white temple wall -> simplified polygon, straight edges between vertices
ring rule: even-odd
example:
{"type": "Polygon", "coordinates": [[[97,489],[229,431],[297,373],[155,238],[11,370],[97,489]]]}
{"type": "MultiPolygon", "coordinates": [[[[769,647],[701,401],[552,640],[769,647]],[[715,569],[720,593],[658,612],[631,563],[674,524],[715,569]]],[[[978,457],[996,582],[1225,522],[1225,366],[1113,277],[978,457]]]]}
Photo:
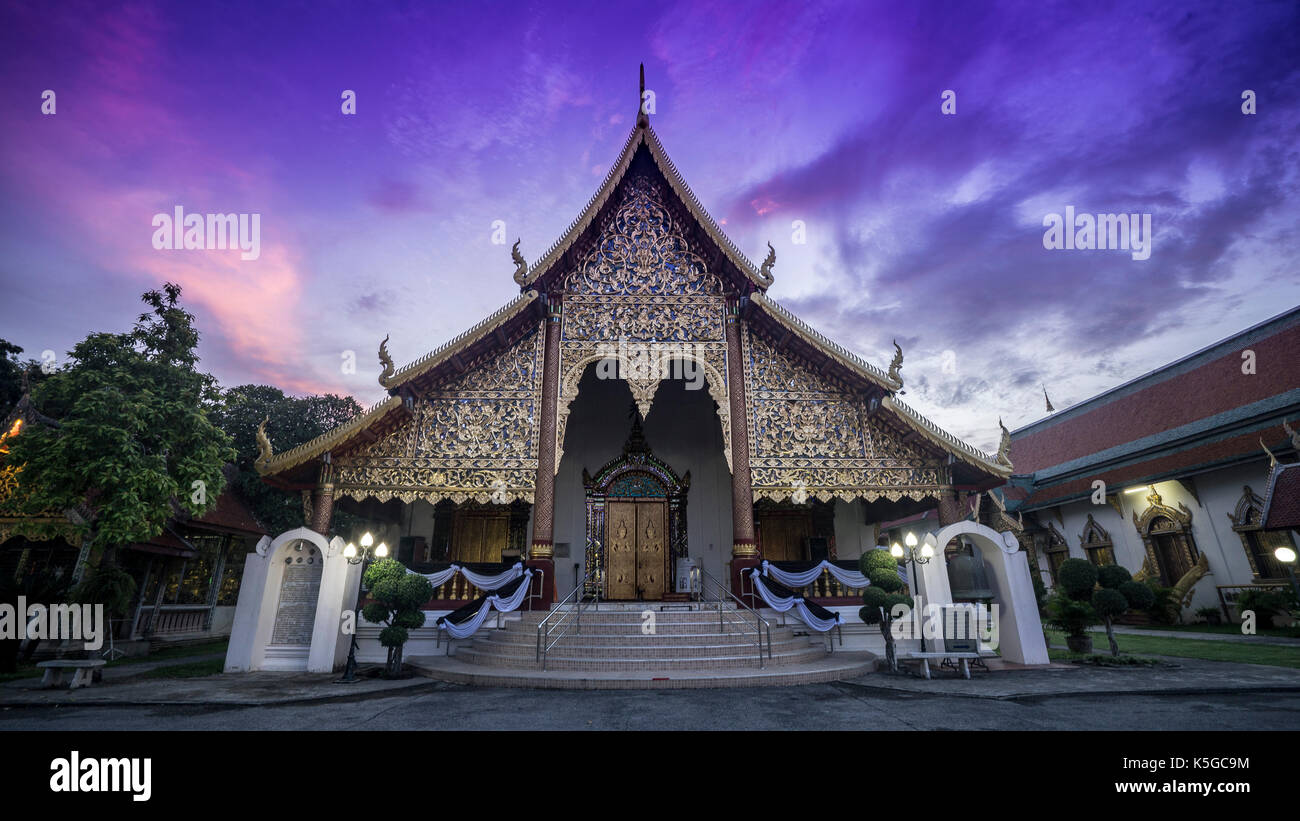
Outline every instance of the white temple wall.
{"type": "Polygon", "coordinates": [[[837,559],[852,559],[860,557],[864,551],[873,549],[875,545],[875,531],[874,524],[866,523],[863,504],[860,499],[849,502],[835,499],[834,527],[837,559]]]}
{"type": "MultiPolygon", "coordinates": [[[[1241,542],[1229,519],[1242,495],[1242,485],[1249,485],[1256,494],[1262,495],[1266,486],[1269,462],[1262,460],[1199,474],[1193,479],[1200,501],[1178,481],[1164,481],[1153,484],[1164,504],[1177,509],[1181,502],[1192,512],[1192,534],[1198,550],[1207,556],[1210,572],[1195,586],[1192,604],[1183,612],[1186,619],[1198,608],[1219,605],[1216,585],[1252,584],[1253,576],[1241,542]]],[[[1039,520],[1056,526],[1068,543],[1071,557],[1087,558],[1079,540],[1089,515],[1109,533],[1115,550],[1116,561],[1134,573],[1140,570],[1146,555],[1144,544],[1133,522],[1134,512],[1140,517],[1147,508],[1146,485],[1134,485],[1142,488],[1142,492],[1120,493],[1123,517],[1109,504],[1094,505],[1086,499],[1039,511],[1039,520]]],[[[1046,567],[1045,558],[1040,556],[1041,566],[1046,567]]]]}

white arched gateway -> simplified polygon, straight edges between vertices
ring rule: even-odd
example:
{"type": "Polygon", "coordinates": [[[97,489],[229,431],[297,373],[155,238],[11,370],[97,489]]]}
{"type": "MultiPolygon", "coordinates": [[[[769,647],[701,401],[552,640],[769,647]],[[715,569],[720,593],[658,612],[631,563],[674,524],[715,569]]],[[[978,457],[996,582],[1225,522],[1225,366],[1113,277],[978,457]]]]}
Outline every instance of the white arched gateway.
{"type": "Polygon", "coordinates": [[[338,537],[329,541],[311,528],[301,527],[281,534],[273,540],[265,536],[247,558],[225,664],[225,673],[264,670],[331,672],[347,654],[348,642],[341,639],[340,620],[343,608],[355,606],[355,602],[344,602],[345,596],[356,595],[359,566],[349,564],[343,554],[344,541],[338,537]]]}
{"type": "Polygon", "coordinates": [[[1010,531],[999,533],[991,528],[973,521],[965,520],[950,525],[933,534],[928,534],[924,540],[934,549],[934,559],[919,567],[921,579],[921,592],[925,605],[940,606],[953,603],[944,548],[953,537],[964,536],[977,545],[983,558],[992,570],[990,581],[998,607],[999,653],[1004,660],[1020,664],[1046,664],[1050,661],[1038,611],[1026,553],[1020,550],[1018,541],[1010,531]]]}

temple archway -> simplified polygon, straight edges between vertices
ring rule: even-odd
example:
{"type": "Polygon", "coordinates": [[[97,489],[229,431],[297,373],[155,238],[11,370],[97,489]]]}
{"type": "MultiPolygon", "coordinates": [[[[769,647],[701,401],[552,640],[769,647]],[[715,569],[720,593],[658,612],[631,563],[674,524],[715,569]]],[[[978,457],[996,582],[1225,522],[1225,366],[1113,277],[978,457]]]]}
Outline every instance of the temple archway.
{"type": "Polygon", "coordinates": [[[654,455],[645,439],[640,412],[634,409],[631,429],[622,454],[602,466],[594,476],[582,471],[586,497],[587,533],[584,575],[589,576],[588,593],[599,590],[601,597],[618,600],[661,600],[676,590],[676,562],[688,557],[687,500],[691,474],[680,476],[668,464],[654,455]]]}
{"type": "Polygon", "coordinates": [[[997,606],[998,650],[1004,660],[1020,664],[1048,664],[1049,658],[1039,616],[1026,553],[1020,550],[1019,543],[1010,531],[999,533],[984,525],[967,519],[942,528],[938,533],[926,535],[925,540],[934,549],[934,557],[928,562],[919,566],[922,592],[925,607],[949,605],[953,602],[944,547],[955,537],[961,536],[978,549],[992,574],[988,580],[997,606]]]}

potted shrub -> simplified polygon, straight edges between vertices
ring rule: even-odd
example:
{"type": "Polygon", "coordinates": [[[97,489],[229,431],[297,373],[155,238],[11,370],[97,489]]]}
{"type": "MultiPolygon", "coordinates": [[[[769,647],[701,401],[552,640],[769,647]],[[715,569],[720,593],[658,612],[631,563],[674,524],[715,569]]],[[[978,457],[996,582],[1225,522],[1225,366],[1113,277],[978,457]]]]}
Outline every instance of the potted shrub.
{"type": "Polygon", "coordinates": [[[1087,628],[1101,621],[1089,601],[1097,582],[1097,568],[1085,559],[1071,558],[1062,562],[1057,574],[1057,589],[1048,603],[1049,623],[1063,631],[1070,650],[1077,653],[1090,653],[1092,649],[1092,640],[1087,634],[1087,628]]]}

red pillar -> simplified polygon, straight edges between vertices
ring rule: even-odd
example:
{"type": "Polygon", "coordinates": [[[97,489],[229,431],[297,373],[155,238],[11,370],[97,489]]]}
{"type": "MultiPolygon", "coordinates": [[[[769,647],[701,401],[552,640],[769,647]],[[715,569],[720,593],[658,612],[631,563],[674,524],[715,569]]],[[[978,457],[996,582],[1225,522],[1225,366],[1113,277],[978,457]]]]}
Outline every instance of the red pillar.
{"type": "Polygon", "coordinates": [[[760,562],[754,527],[752,481],[751,477],[747,406],[745,399],[744,365],[740,335],[741,329],[739,316],[729,313],[726,323],[726,335],[728,347],[727,372],[730,413],[732,472],[732,517],[733,533],[732,588],[738,595],[742,589],[741,572],[756,565],[760,562]]]}
{"type": "Polygon", "coordinates": [[[334,489],[332,481],[332,465],[327,462],[321,466],[317,487],[312,492],[312,504],[310,528],[328,539],[332,516],[334,489]]]}
{"type": "Polygon", "coordinates": [[[544,356],[542,390],[542,406],[540,410],[538,460],[534,497],[532,535],[528,566],[540,567],[546,574],[546,587],[554,591],[553,537],[556,446],[561,317],[559,311],[552,309],[548,314],[545,325],[544,356]]]}

